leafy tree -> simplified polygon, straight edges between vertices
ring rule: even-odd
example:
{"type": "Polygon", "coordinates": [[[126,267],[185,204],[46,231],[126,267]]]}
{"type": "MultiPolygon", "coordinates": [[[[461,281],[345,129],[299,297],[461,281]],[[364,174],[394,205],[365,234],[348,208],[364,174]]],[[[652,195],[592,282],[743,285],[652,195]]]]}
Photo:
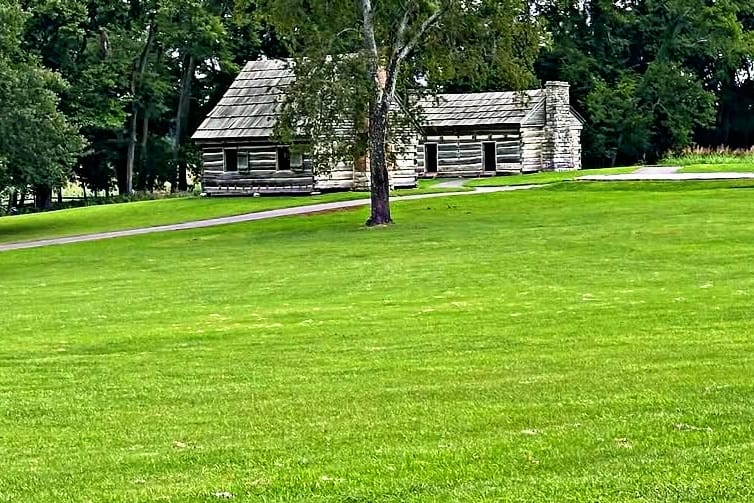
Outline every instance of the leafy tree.
{"type": "Polygon", "coordinates": [[[18,190],[24,190],[28,187],[35,189],[37,207],[50,205],[51,189],[62,186],[67,180],[71,168],[83,146],[83,140],[58,108],[58,95],[66,86],[58,75],[42,67],[37,59],[25,52],[19,43],[27,17],[15,1],[4,0],[0,5],[0,157],[3,161],[2,182],[18,190]]]}
{"type": "Polygon", "coordinates": [[[716,144],[727,142],[734,127],[749,128],[754,139],[753,123],[745,117],[748,113],[739,103],[752,100],[749,70],[752,48],[752,4],[727,0],[708,2],[701,0],[632,0],[617,3],[606,0],[545,0],[540,7],[547,22],[550,42],[536,64],[538,76],[544,80],[559,79],[571,82],[573,100],[589,125],[583,134],[585,165],[596,165],[614,162],[634,162],[638,160],[655,160],[669,150],[677,149],[696,140],[716,144]],[[618,111],[628,118],[620,122],[618,111]],[[623,98],[637,108],[629,108],[623,98]]]}
{"type": "Polygon", "coordinates": [[[355,157],[368,154],[371,179],[371,214],[367,222],[368,227],[392,223],[389,205],[388,141],[398,128],[391,128],[397,96],[403,96],[406,109],[412,104],[410,93],[422,93],[418,83],[425,82],[427,91],[438,90],[454,82],[462,86],[480,87],[505,85],[519,87],[531,81],[530,64],[539,41],[535,22],[524,3],[518,0],[482,0],[470,3],[453,0],[338,0],[329,2],[302,0],[278,0],[265,3],[273,23],[295,59],[296,82],[289,88],[279,131],[281,139],[291,141],[298,135],[310,139],[315,155],[324,153],[334,161],[353,162],[355,157]]]}

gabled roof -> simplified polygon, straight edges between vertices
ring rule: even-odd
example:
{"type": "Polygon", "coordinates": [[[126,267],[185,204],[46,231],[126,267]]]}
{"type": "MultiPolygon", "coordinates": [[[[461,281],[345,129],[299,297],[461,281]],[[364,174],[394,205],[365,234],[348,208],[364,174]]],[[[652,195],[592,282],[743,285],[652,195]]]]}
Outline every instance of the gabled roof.
{"type": "Polygon", "coordinates": [[[199,127],[192,137],[196,140],[202,140],[228,138],[266,138],[272,135],[276,121],[280,114],[285,88],[294,81],[294,73],[286,61],[279,60],[249,61],[217,105],[213,109],[199,127]]]}
{"type": "MultiPolygon", "coordinates": [[[[286,87],[294,81],[294,73],[288,61],[280,60],[248,61],[220,101],[213,109],[192,136],[193,140],[218,140],[235,138],[266,139],[272,136],[274,127],[280,115],[286,87]]],[[[440,94],[422,99],[419,104],[422,110],[421,126],[431,128],[508,125],[524,124],[542,109],[545,99],[545,90],[539,90],[454,94],[440,94]]],[[[577,114],[577,120],[584,121],[577,114]]]]}
{"type": "Polygon", "coordinates": [[[522,124],[532,111],[543,103],[546,96],[543,89],[525,91],[472,93],[460,94],[440,94],[435,97],[427,98],[420,103],[423,113],[422,123],[424,127],[432,127],[436,128],[466,126],[487,126],[503,124],[522,124]]]}

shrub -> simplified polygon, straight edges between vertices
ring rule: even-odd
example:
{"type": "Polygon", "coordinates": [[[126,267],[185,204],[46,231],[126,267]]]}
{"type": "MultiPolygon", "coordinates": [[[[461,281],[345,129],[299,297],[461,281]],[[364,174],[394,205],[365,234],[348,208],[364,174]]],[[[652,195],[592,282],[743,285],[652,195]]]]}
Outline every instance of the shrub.
{"type": "Polygon", "coordinates": [[[663,158],[662,164],[681,166],[696,164],[723,164],[754,163],[754,147],[747,149],[732,149],[726,146],[710,147],[691,146],[683,149],[676,153],[670,153],[663,158]]]}

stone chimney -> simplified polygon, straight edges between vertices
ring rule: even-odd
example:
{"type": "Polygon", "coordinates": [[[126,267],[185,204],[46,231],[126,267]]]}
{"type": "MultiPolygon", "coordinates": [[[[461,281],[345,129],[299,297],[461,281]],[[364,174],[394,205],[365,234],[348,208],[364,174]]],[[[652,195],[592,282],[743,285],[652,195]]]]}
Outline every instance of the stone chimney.
{"type": "Polygon", "coordinates": [[[572,121],[570,109],[569,83],[560,81],[546,81],[545,86],[545,143],[543,147],[543,169],[553,171],[577,169],[580,167],[580,157],[577,161],[577,150],[580,150],[580,139],[572,128],[572,121]]]}

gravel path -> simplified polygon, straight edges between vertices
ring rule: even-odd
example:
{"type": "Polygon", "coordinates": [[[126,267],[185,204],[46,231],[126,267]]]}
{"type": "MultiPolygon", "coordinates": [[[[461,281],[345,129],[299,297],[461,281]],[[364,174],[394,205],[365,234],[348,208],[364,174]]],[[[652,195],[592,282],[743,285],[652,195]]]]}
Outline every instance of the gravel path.
{"type": "Polygon", "coordinates": [[[754,173],[739,172],[679,173],[681,167],[677,166],[644,166],[628,174],[596,175],[590,175],[577,177],[576,180],[589,181],[672,181],[695,180],[723,180],[746,179],[754,179],[754,173]]]}
{"type": "Polygon", "coordinates": [[[583,181],[682,181],[705,180],[725,180],[748,179],[754,179],[754,173],[740,172],[699,173],[639,173],[635,172],[628,174],[602,175],[592,175],[575,178],[576,180],[583,181]]]}
{"type": "Polygon", "coordinates": [[[679,166],[661,166],[654,165],[650,166],[644,166],[639,168],[635,170],[632,174],[643,175],[656,175],[671,174],[675,173],[682,168],[679,166]]]}
{"type": "MultiPolygon", "coordinates": [[[[346,209],[370,205],[370,200],[367,198],[355,200],[316,204],[264,211],[231,216],[174,224],[96,233],[81,235],[20,242],[5,244],[0,244],[0,252],[6,251],[99,240],[171,231],[194,229],[289,216],[302,215],[346,209]]],[[[419,194],[393,197],[390,201],[406,201],[447,197],[465,196],[486,193],[504,192],[531,189],[541,185],[521,185],[517,186],[489,187],[479,187],[472,191],[419,194]]]]}
{"type": "Polygon", "coordinates": [[[470,180],[468,179],[457,178],[459,179],[453,179],[441,182],[434,185],[434,188],[460,188],[462,187],[470,180]]]}

